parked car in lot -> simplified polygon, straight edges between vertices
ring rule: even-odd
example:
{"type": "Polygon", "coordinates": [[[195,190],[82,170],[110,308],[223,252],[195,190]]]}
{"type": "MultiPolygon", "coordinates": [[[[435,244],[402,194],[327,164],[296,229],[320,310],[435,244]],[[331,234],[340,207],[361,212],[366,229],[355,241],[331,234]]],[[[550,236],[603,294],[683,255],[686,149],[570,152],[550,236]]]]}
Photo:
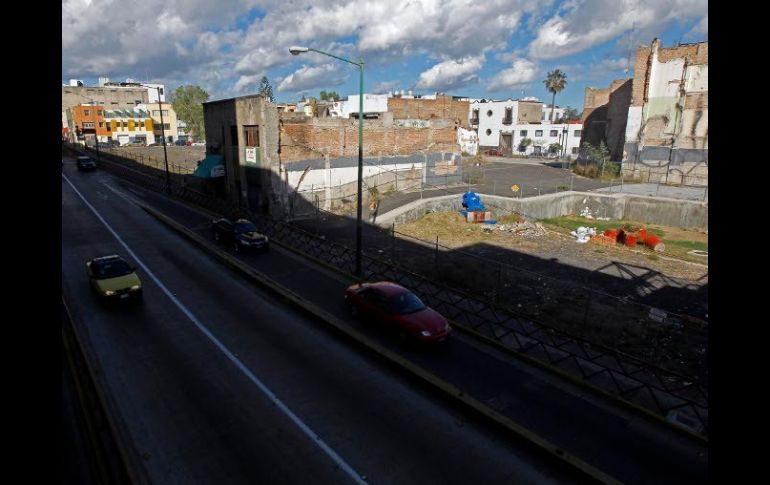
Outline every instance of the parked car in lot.
{"type": "Polygon", "coordinates": [[[118,142],[113,140],[113,141],[104,142],[100,142],[97,144],[99,148],[114,148],[120,146],[118,142]]]}
{"type": "Polygon", "coordinates": [[[87,156],[78,156],[76,161],[77,165],[77,169],[80,171],[86,171],[95,170],[97,167],[96,161],[94,161],[91,157],[87,156]]]}
{"type": "Polygon", "coordinates": [[[175,147],[176,146],[187,146],[187,141],[185,140],[179,140],[179,139],[174,142],[175,147]]]}
{"type": "Polygon", "coordinates": [[[92,290],[103,300],[133,300],[138,301],[142,299],[142,283],[134,268],[130,265],[119,255],[109,255],[92,259],[86,263],[87,273],[92,290]]]}
{"type": "Polygon", "coordinates": [[[191,146],[196,146],[205,147],[206,145],[205,141],[195,141],[197,142],[192,142],[191,146]]]}
{"type": "Polygon", "coordinates": [[[211,225],[214,239],[218,242],[232,243],[235,251],[238,252],[246,250],[252,250],[265,251],[269,250],[269,241],[268,237],[258,232],[256,226],[250,221],[246,219],[239,219],[234,222],[225,218],[221,218],[213,221],[211,225]]]}
{"type": "Polygon", "coordinates": [[[451,332],[451,328],[446,318],[439,313],[427,306],[411,291],[395,283],[383,281],[372,283],[360,283],[349,286],[346,290],[344,296],[344,302],[353,316],[386,326],[394,330],[402,337],[421,342],[437,342],[446,340],[451,332]]]}

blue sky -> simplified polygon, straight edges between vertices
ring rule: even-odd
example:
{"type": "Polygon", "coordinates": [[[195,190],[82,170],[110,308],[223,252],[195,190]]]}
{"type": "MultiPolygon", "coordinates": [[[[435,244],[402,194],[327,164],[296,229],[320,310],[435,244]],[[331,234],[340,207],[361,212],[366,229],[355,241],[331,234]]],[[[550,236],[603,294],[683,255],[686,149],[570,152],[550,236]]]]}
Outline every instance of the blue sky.
{"type": "Polygon", "coordinates": [[[557,105],[582,109],[585,87],[607,87],[612,80],[632,76],[632,70],[624,71],[639,45],[648,45],[657,36],[665,46],[708,40],[708,2],[701,0],[484,0],[347,0],[286,0],[279,2],[256,0],[135,0],[130,17],[111,0],[65,0],[62,4],[62,83],[76,77],[94,85],[100,75],[120,82],[128,78],[165,84],[170,90],[184,84],[197,84],[207,90],[213,99],[256,93],[262,75],[269,78],[278,101],[295,101],[302,95],[317,96],[320,90],[332,90],[344,95],[358,93],[358,72],[355,67],[319,54],[289,55],[289,45],[305,45],[351,59],[365,61],[365,92],[385,92],[401,89],[423,94],[436,92],[473,97],[502,99],[534,96],[549,103],[551,98],[542,83],[547,72],[557,67],[567,73],[567,88],[557,95],[557,105]]]}

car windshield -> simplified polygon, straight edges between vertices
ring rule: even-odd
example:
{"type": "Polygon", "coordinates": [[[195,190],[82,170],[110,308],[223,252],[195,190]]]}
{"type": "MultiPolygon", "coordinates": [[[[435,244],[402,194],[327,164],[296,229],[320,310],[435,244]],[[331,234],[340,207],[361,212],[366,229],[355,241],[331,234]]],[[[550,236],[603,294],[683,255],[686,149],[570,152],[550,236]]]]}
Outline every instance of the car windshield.
{"type": "Polygon", "coordinates": [[[393,310],[396,314],[404,314],[413,313],[424,309],[426,306],[417,296],[410,292],[404,292],[396,295],[391,298],[391,302],[393,310]]]}
{"type": "Polygon", "coordinates": [[[105,279],[123,276],[133,272],[132,268],[124,261],[112,261],[105,263],[98,263],[94,264],[94,271],[97,279],[105,279]]]}
{"type": "Polygon", "coordinates": [[[235,223],[235,233],[239,234],[243,233],[256,232],[256,228],[254,224],[250,222],[243,222],[239,223],[235,223]]]}

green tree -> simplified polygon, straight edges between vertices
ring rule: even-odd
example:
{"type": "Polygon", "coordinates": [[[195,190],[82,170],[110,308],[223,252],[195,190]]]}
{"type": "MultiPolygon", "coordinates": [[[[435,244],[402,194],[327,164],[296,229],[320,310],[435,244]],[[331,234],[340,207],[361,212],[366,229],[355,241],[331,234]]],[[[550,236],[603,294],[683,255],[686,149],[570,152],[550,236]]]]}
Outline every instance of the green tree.
{"type": "MultiPolygon", "coordinates": [[[[604,176],[606,165],[610,157],[610,152],[604,141],[601,141],[598,147],[587,142],[584,146],[584,150],[587,158],[599,164],[601,168],[601,173],[600,177],[604,176]]],[[[614,170],[611,172],[614,174],[614,170]]]]}
{"type": "Polygon", "coordinates": [[[202,103],[209,99],[209,94],[197,85],[188,85],[178,87],[173,94],[173,100],[172,104],[178,118],[184,122],[188,126],[191,136],[197,139],[201,139],[205,138],[205,128],[203,118],[203,108],[202,103]]]}
{"type": "Polygon", "coordinates": [[[274,98],[273,91],[272,87],[267,77],[263,76],[260,82],[259,93],[264,95],[270,102],[274,102],[274,98]]]}
{"type": "Polygon", "coordinates": [[[335,101],[341,98],[340,97],[340,96],[337,92],[333,91],[321,91],[319,95],[320,100],[324,100],[335,101]]]}
{"type": "Polygon", "coordinates": [[[555,97],[557,93],[562,91],[566,86],[567,83],[566,78],[566,74],[558,69],[555,69],[547,74],[547,78],[543,81],[547,90],[553,94],[551,108],[551,123],[553,123],[555,110],[554,111],[555,103],[555,97]]]}

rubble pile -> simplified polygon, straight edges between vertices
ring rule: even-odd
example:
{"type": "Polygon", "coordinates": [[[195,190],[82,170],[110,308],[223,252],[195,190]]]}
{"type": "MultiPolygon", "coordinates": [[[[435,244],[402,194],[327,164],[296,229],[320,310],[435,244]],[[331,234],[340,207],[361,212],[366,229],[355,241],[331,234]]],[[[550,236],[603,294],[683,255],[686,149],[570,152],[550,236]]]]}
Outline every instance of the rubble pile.
{"type": "Polygon", "coordinates": [[[511,224],[502,224],[498,226],[498,230],[509,232],[516,236],[526,238],[534,238],[544,236],[546,232],[545,228],[539,223],[534,223],[521,220],[520,222],[511,224]]]}

